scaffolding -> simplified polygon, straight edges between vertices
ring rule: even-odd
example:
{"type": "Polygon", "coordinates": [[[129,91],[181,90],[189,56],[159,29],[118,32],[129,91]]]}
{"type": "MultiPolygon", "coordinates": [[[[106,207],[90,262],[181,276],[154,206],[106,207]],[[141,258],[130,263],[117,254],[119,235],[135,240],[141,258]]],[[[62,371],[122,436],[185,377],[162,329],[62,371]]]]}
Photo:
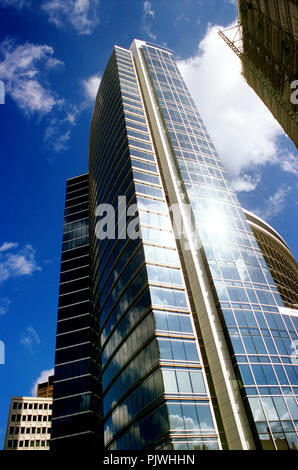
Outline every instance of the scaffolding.
{"type": "Polygon", "coordinates": [[[297,147],[298,143],[298,105],[292,102],[291,97],[293,92],[292,83],[298,79],[297,65],[298,61],[297,53],[298,25],[298,11],[297,0],[258,0],[238,0],[239,21],[236,25],[222,31],[218,31],[219,35],[239,58],[242,62],[242,73],[248,84],[252,87],[282,126],[297,147]]]}

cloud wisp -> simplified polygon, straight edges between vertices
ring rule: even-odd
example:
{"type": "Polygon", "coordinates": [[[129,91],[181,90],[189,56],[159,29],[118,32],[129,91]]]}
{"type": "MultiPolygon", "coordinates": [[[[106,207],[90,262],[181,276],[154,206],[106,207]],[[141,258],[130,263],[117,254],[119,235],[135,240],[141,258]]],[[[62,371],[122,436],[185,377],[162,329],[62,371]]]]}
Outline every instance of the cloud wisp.
{"type": "Polygon", "coordinates": [[[152,4],[148,1],[144,1],[143,4],[143,19],[142,17],[143,29],[144,32],[152,41],[156,41],[156,35],[152,32],[151,28],[151,24],[155,17],[155,12],[152,7],[152,4]]]}
{"type": "Polygon", "coordinates": [[[31,7],[32,1],[30,0],[0,0],[0,7],[13,7],[19,10],[23,10],[22,9],[27,7],[31,7]]]}
{"type": "Polygon", "coordinates": [[[269,221],[278,215],[283,210],[286,203],[287,196],[292,192],[292,187],[287,185],[282,185],[276,190],[274,194],[270,196],[266,199],[264,204],[264,208],[262,209],[257,208],[257,209],[253,211],[255,214],[267,221],[269,221]]]}
{"type": "Polygon", "coordinates": [[[56,26],[57,28],[62,29],[69,28],[76,31],[80,35],[91,35],[100,21],[98,14],[99,4],[99,0],[50,0],[42,3],[42,10],[47,14],[49,22],[56,26]]]}
{"type": "Polygon", "coordinates": [[[11,302],[11,301],[8,297],[4,297],[0,299],[0,316],[4,315],[8,312],[11,302]]]}
{"type": "Polygon", "coordinates": [[[28,351],[32,353],[33,351],[33,347],[36,345],[40,344],[41,341],[37,332],[33,327],[34,326],[30,325],[26,329],[22,335],[21,334],[20,342],[28,351]]]}
{"type": "Polygon", "coordinates": [[[18,244],[9,242],[4,242],[0,247],[0,283],[1,283],[9,279],[14,278],[25,276],[30,276],[36,271],[40,271],[41,269],[38,265],[35,258],[35,251],[32,246],[28,244],[23,248],[16,251],[18,244]]]}

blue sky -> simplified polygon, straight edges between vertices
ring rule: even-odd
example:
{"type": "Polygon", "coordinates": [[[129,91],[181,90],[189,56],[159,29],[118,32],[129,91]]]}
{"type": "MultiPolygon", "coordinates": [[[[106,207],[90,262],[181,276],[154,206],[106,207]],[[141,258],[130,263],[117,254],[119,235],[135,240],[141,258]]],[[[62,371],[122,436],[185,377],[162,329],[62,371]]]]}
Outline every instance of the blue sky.
{"type": "Polygon", "coordinates": [[[0,202],[1,206],[0,259],[0,339],[5,345],[5,364],[0,366],[0,449],[3,445],[10,398],[14,395],[31,395],[35,383],[41,375],[45,377],[54,364],[54,357],[60,260],[64,207],[65,179],[87,171],[90,118],[96,90],[114,44],[128,48],[135,37],[167,46],[174,51],[181,70],[222,159],[232,176],[240,201],[244,207],[263,217],[282,234],[297,258],[297,189],[298,161],[295,147],[262,103],[241,77],[239,61],[217,34],[217,30],[231,25],[237,17],[235,2],[231,0],[41,0],[0,0],[0,79],[4,82],[6,91],[5,104],[0,106],[1,164],[0,202]]]}

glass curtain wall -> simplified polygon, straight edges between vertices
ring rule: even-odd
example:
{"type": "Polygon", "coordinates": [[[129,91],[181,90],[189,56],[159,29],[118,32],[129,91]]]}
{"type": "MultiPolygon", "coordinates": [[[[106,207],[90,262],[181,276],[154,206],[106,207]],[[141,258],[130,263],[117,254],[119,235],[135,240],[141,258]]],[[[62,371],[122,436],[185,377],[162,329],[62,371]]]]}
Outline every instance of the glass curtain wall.
{"type": "Polygon", "coordinates": [[[116,46],[104,73],[97,97],[92,120],[89,159],[92,214],[99,213],[97,209],[100,204],[110,204],[113,208],[106,219],[106,229],[111,222],[115,222],[114,234],[100,238],[95,235],[98,217],[91,217],[90,241],[92,254],[93,296],[95,313],[100,319],[100,359],[102,367],[102,372],[98,386],[102,388],[102,402],[105,448],[110,450],[133,449],[216,449],[221,447],[198,342],[196,335],[168,209],[155,155],[150,132],[131,52],[116,46]],[[123,213],[120,197],[126,197],[127,214],[123,213]]]}
{"type": "Polygon", "coordinates": [[[217,308],[228,345],[243,399],[255,437],[256,446],[266,449],[298,448],[296,429],[297,422],[297,363],[293,359],[297,337],[297,315],[281,314],[279,308],[284,306],[255,238],[247,222],[227,174],[171,54],[165,50],[145,44],[141,48],[151,82],[175,163],[187,199],[190,203],[202,244],[206,267],[217,303],[217,308]]]}
{"type": "Polygon", "coordinates": [[[52,423],[51,450],[58,451],[71,448],[77,442],[91,449],[97,449],[101,442],[99,423],[99,396],[95,391],[96,378],[99,374],[98,366],[95,361],[96,354],[96,325],[92,313],[89,248],[89,179],[88,174],[84,174],[67,180],[62,250],[56,346],[54,383],[53,390],[53,410],[52,423]]]}

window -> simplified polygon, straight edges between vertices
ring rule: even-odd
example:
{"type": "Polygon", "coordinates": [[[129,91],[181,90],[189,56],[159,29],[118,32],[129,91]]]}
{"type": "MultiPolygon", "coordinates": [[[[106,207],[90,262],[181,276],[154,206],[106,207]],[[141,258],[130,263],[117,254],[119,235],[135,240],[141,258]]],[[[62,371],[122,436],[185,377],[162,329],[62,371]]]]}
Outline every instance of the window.
{"type": "Polygon", "coordinates": [[[166,370],[162,369],[162,373],[164,382],[165,392],[168,393],[178,393],[178,389],[176,379],[176,375],[174,370],[166,370]]]}

